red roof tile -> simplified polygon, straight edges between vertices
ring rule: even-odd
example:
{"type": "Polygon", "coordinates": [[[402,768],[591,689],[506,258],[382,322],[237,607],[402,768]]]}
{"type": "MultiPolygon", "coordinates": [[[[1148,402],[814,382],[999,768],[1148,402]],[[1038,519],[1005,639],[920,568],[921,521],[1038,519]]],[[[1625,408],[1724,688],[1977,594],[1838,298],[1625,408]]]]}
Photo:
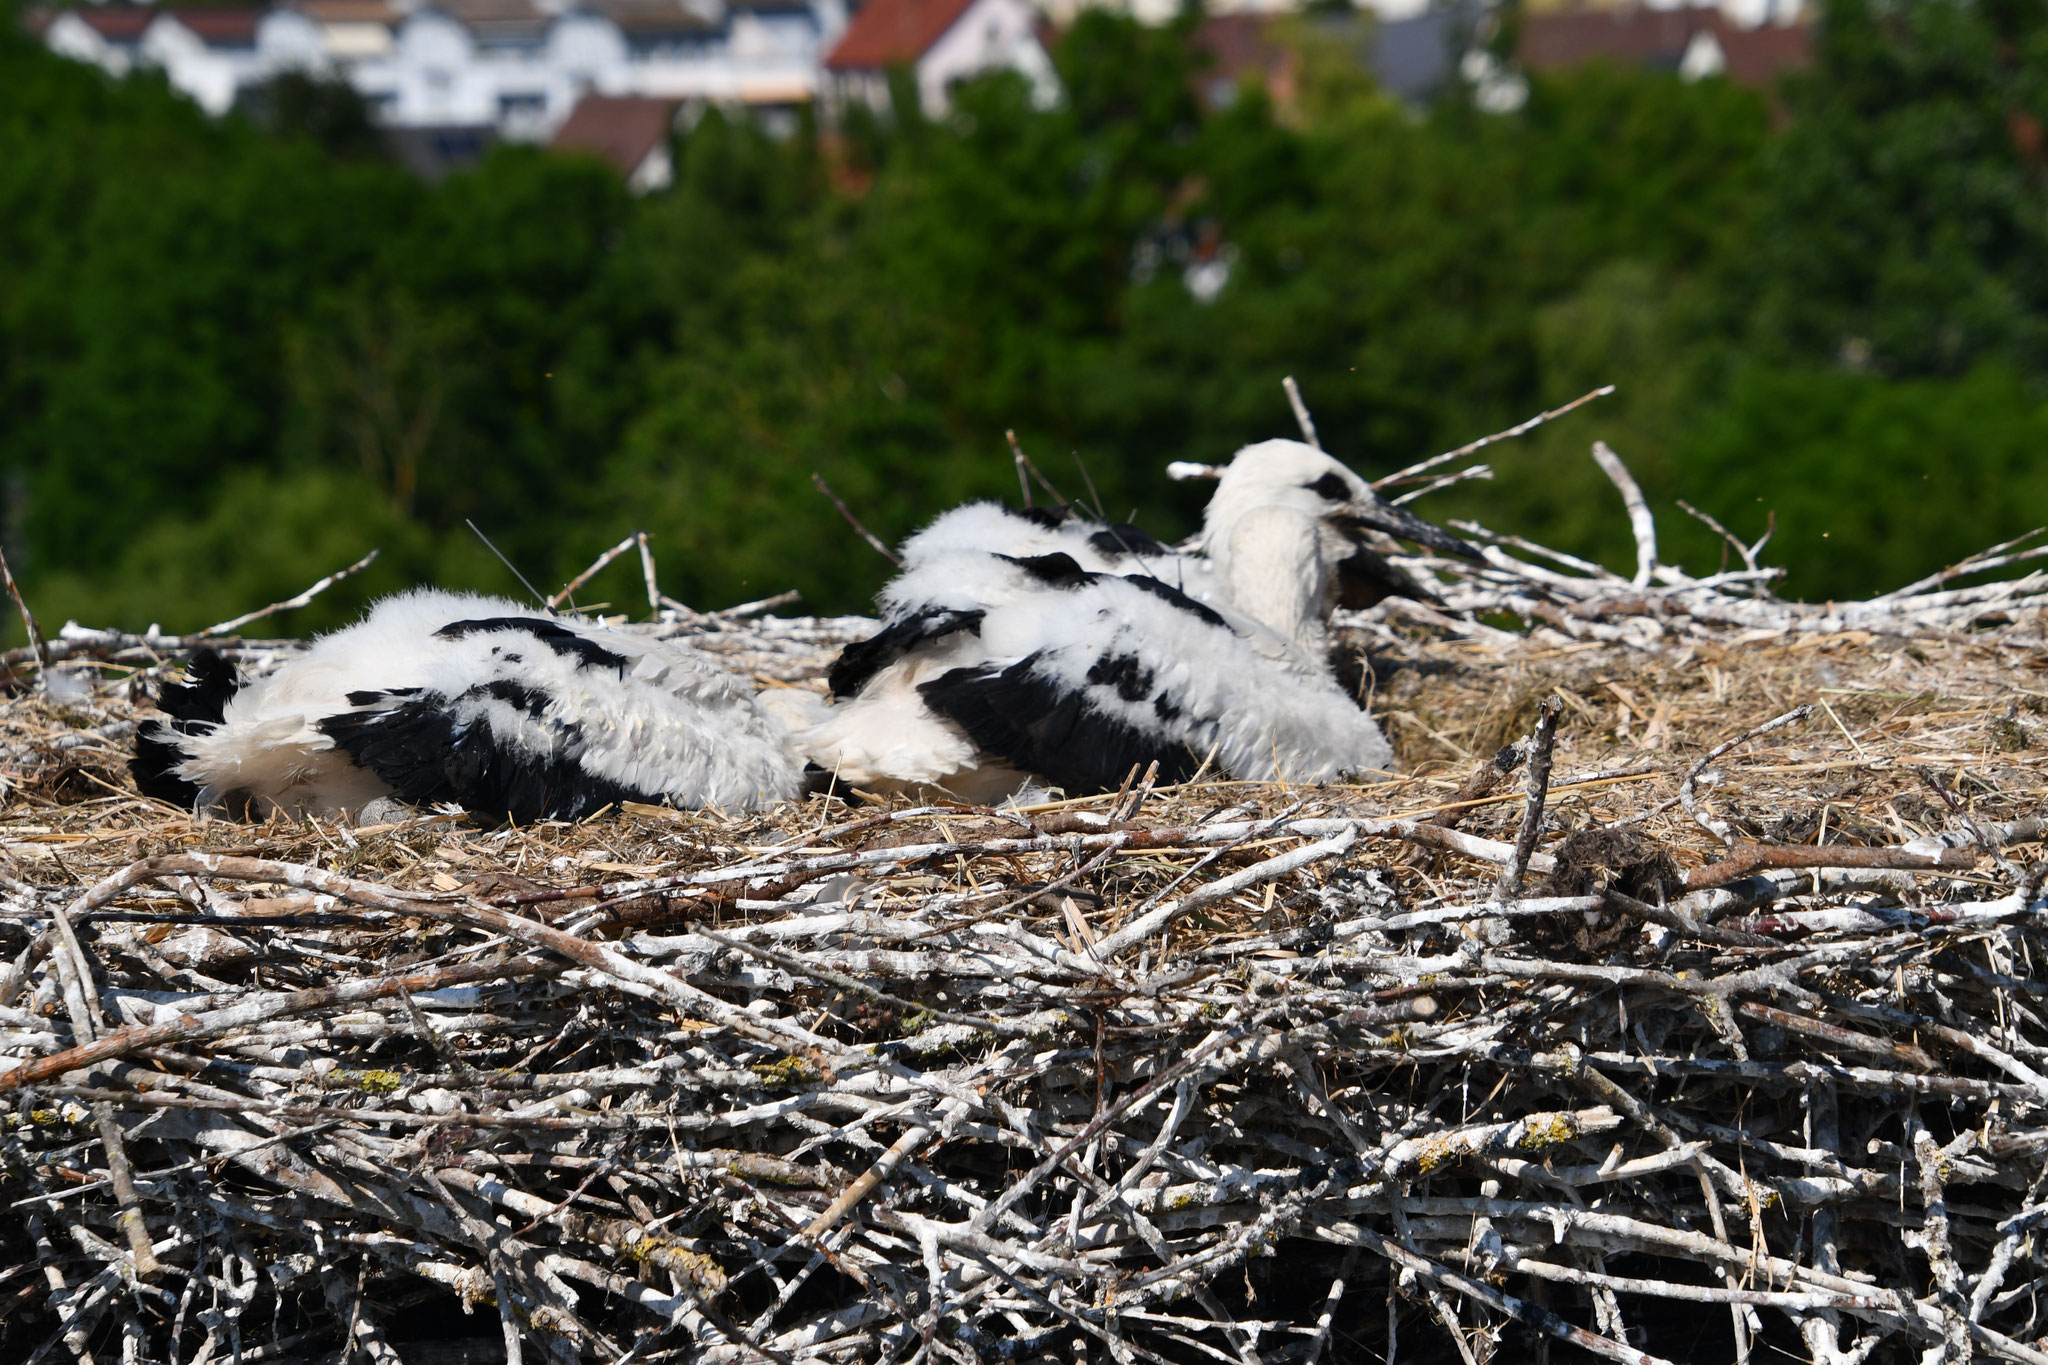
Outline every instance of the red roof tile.
{"type": "Polygon", "coordinates": [[[180,8],[164,11],[165,17],[175,20],[210,46],[252,46],[263,11],[252,8],[223,8],[180,8]]]}
{"type": "Polygon", "coordinates": [[[68,11],[108,42],[129,43],[138,41],[150,22],[157,16],[155,8],[122,6],[114,7],[77,6],[68,11]]]}
{"type": "Polygon", "coordinates": [[[825,62],[830,70],[877,70],[898,64],[913,63],[922,57],[971,5],[974,0],[866,0],[825,62]]]}
{"type": "Polygon", "coordinates": [[[1602,57],[1618,61],[1676,65],[1696,30],[1712,28],[1719,12],[1704,7],[1675,10],[1630,9],[1579,10],[1529,15],[1523,20],[1516,52],[1524,66],[1540,70],[1569,66],[1602,57]]]}
{"type": "Polygon", "coordinates": [[[1698,6],[1673,10],[1634,8],[1566,11],[1532,15],[1524,18],[1516,53],[1524,65],[1536,70],[1562,68],[1598,58],[1674,68],[1697,33],[1710,32],[1723,52],[1727,79],[1742,85],[1766,85],[1784,70],[1805,65],[1811,56],[1811,28],[1805,25],[1742,27],[1729,22],[1717,9],[1698,6]]]}
{"type": "Polygon", "coordinates": [[[677,103],[672,100],[649,97],[620,97],[585,95],[552,139],[553,148],[589,151],[610,163],[630,177],[670,132],[677,103]]]}

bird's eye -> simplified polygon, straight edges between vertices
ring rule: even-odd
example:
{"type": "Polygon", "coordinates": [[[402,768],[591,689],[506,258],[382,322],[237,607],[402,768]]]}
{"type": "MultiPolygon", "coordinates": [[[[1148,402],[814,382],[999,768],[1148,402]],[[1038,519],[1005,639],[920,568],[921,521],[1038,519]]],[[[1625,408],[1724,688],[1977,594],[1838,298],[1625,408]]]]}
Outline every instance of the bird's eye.
{"type": "Polygon", "coordinates": [[[1334,502],[1349,501],[1353,495],[1351,487],[1339,473],[1332,471],[1326,473],[1318,479],[1303,486],[1328,500],[1334,502]]]}

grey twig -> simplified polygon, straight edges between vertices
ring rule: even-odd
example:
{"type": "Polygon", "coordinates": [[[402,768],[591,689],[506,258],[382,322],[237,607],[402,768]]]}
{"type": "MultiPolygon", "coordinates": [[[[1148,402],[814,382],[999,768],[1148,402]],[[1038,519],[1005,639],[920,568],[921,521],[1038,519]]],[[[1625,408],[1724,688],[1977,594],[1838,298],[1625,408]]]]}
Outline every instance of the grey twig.
{"type": "Polygon", "coordinates": [[[1525,782],[1526,801],[1511,860],[1502,870],[1495,888],[1496,898],[1505,902],[1518,896],[1541,830],[1553,759],[1557,723],[1564,704],[1562,698],[1554,694],[1542,700],[1530,742],[1525,782]]]}

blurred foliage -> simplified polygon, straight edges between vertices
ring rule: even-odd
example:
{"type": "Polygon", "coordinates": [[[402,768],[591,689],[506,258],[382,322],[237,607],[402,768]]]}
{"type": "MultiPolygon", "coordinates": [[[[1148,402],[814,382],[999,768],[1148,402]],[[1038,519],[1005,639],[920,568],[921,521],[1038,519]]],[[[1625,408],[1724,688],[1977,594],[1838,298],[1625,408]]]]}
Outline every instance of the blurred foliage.
{"type": "Polygon", "coordinates": [[[307,136],[334,156],[363,158],[381,156],[384,148],[366,100],[342,78],[289,70],[241,91],[236,101],[237,112],[276,137],[307,136]]]}
{"type": "MultiPolygon", "coordinates": [[[[2037,7],[1938,0],[1831,0],[1816,67],[1773,96],[1604,65],[1537,79],[1519,113],[1483,116],[1455,91],[1418,115],[1315,47],[1318,20],[1301,22],[1303,100],[1283,118],[1256,89],[1205,113],[1185,31],[1084,14],[1057,52],[1066,98],[1041,111],[1014,75],[967,85],[943,118],[898,105],[779,141],[713,110],[678,138],[676,185],[638,201],[597,161],[511,146],[431,189],[387,163],[347,92],[302,78],[270,84],[227,120],[209,120],[151,76],[115,82],[0,31],[0,538],[41,613],[107,624],[193,628],[284,596],[381,545],[377,568],[286,624],[330,627],[374,592],[411,582],[518,591],[462,524],[471,517],[536,581],[560,582],[630,529],[651,531],[668,593],[709,607],[797,587],[815,610],[860,610],[887,570],[809,485],[819,471],[878,534],[895,539],[964,496],[1014,496],[1009,427],[1063,491],[1176,536],[1195,526],[1203,490],[1164,484],[1165,460],[1221,461],[1243,441],[1293,433],[1279,378],[1297,376],[1330,448],[1376,475],[1614,381],[1620,394],[1488,456],[1498,477],[1433,496],[1424,508],[1628,564],[1621,507],[1585,453],[1602,436],[1628,459],[1658,506],[1670,556],[1707,569],[1723,548],[1672,506],[1682,496],[1753,539],[1773,514],[1791,593],[1819,599],[1893,587],[2044,516],[2048,361],[2048,30],[2037,7]],[[1228,284],[1204,303],[1186,280],[1197,263],[1228,264],[1228,284]]],[[[622,564],[583,594],[632,607],[638,577],[622,564]]]]}

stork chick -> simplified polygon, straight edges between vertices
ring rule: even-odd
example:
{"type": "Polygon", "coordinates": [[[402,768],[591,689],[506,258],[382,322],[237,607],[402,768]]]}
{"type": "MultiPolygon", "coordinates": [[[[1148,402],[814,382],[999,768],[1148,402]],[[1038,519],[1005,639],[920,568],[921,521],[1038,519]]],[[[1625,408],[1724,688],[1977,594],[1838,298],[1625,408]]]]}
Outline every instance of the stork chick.
{"type": "Polygon", "coordinates": [[[874,789],[936,787],[972,801],[999,799],[1033,774],[1076,794],[1114,789],[1132,769],[1157,760],[1164,780],[1185,780],[1209,761],[1236,778],[1321,780],[1385,771],[1393,755],[1377,725],[1336,685],[1328,666],[1325,622],[1334,606],[1364,594],[1351,584],[1377,569],[1380,592],[1424,591],[1359,543],[1363,527],[1474,553],[1460,541],[1377,499],[1365,482],[1326,455],[1295,442],[1268,442],[1242,450],[1211,501],[1199,556],[1176,554],[1132,528],[1100,528],[978,503],[944,515],[904,546],[904,571],[882,591],[883,629],[844,651],[829,680],[840,703],[798,738],[807,756],[851,785],[874,789]]]}
{"type": "Polygon", "coordinates": [[[619,801],[752,809],[798,794],[802,772],[782,725],[761,711],[745,683],[693,648],[578,621],[538,617],[504,599],[422,589],[383,599],[358,624],[320,639],[307,653],[267,677],[246,680],[216,653],[198,655],[186,684],[166,684],[159,702],[168,718],[142,724],[132,768],[143,793],[183,806],[288,813],[354,811],[382,796],[418,803],[452,802],[498,820],[576,819],[619,801]]]}

